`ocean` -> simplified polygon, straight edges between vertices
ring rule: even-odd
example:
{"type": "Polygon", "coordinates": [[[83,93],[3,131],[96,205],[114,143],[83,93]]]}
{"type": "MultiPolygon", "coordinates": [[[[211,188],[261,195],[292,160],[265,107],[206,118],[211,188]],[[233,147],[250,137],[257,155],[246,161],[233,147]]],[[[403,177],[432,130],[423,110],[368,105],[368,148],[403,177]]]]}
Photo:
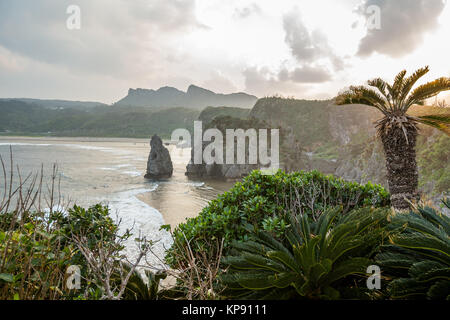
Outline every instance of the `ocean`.
{"type": "MultiPolygon", "coordinates": [[[[62,200],[63,206],[71,206],[75,204],[86,207],[99,203],[107,205],[113,218],[121,220],[121,231],[131,228],[134,235],[140,234],[155,242],[153,250],[154,255],[148,258],[149,262],[155,266],[161,265],[165,250],[173,244],[169,231],[160,230],[161,225],[170,224],[173,228],[187,218],[196,216],[212,199],[232,186],[231,182],[209,182],[188,180],[184,173],[190,157],[190,148],[180,149],[172,145],[166,146],[169,150],[174,167],[173,177],[163,181],[151,181],[144,178],[148,155],[150,151],[149,140],[141,139],[107,138],[48,138],[0,137],[0,154],[6,166],[6,172],[10,170],[10,147],[12,151],[16,184],[19,176],[17,170],[19,168],[22,179],[30,174],[38,174],[43,168],[44,184],[50,182],[54,165],[57,165],[57,177],[60,183],[60,191],[58,195],[62,200]]],[[[133,235],[126,244],[125,253],[131,261],[138,252],[133,235]]],[[[0,197],[5,190],[2,171],[0,171],[0,197]]]]}

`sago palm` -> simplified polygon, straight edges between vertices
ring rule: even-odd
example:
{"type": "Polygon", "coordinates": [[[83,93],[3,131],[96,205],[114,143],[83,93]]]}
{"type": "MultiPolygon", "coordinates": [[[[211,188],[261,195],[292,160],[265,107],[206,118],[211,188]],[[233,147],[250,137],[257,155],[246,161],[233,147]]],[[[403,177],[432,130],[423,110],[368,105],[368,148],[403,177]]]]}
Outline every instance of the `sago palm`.
{"type": "MultiPolygon", "coordinates": [[[[392,298],[397,299],[450,299],[450,218],[430,207],[419,207],[417,211],[408,214],[398,213],[392,220],[391,227],[401,230],[390,237],[390,245],[385,246],[382,253],[377,255],[376,261],[382,267],[384,275],[390,275],[394,279],[389,286],[389,292],[392,298]]],[[[450,209],[450,201],[444,201],[445,205],[450,209]]]]}
{"type": "Polygon", "coordinates": [[[384,228],[387,222],[388,209],[374,209],[366,207],[362,209],[354,210],[343,216],[342,209],[332,209],[322,214],[317,222],[313,222],[305,215],[290,217],[290,228],[286,233],[286,239],[281,241],[274,238],[271,234],[264,231],[255,231],[250,240],[243,242],[234,242],[232,253],[221,261],[228,267],[227,273],[221,275],[221,283],[228,288],[224,292],[224,296],[228,298],[251,299],[286,299],[290,298],[317,299],[338,299],[343,298],[341,293],[343,289],[353,292],[349,295],[359,295],[366,290],[364,280],[361,287],[357,285],[358,279],[363,281],[368,266],[372,264],[371,257],[377,249],[386,235],[384,228]]]}
{"type": "Polygon", "coordinates": [[[437,95],[443,91],[450,90],[450,78],[442,77],[413,89],[417,81],[429,71],[428,66],[418,70],[410,76],[406,78],[406,70],[401,71],[396,77],[392,86],[380,78],[368,81],[368,86],[351,86],[349,90],[339,94],[335,101],[336,105],[361,104],[376,108],[383,114],[383,118],[377,121],[376,126],[383,145],[386,158],[387,175],[392,205],[395,209],[404,210],[408,208],[410,201],[418,198],[418,173],[416,161],[416,140],[418,133],[418,122],[432,126],[450,134],[450,109],[445,108],[444,112],[438,114],[434,113],[420,112],[416,115],[407,112],[413,106],[421,106],[425,110],[424,104],[426,100],[437,95]]]}

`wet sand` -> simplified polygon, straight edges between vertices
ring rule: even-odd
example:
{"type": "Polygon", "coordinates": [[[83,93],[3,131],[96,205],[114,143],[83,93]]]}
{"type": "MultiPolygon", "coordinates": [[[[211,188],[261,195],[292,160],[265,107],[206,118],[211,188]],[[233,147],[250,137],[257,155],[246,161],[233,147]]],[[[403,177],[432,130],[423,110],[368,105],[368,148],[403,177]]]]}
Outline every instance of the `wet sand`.
{"type": "Polygon", "coordinates": [[[155,191],[139,194],[137,198],[160,212],[166,224],[171,225],[172,230],[179,224],[185,222],[186,219],[195,217],[200,213],[202,209],[208,205],[209,201],[214,199],[220,194],[228,190],[233,186],[233,182],[214,181],[206,182],[191,181],[184,177],[179,176],[179,172],[174,174],[173,180],[158,182],[158,187],[155,191]],[[179,181],[180,178],[184,181],[179,181]]]}

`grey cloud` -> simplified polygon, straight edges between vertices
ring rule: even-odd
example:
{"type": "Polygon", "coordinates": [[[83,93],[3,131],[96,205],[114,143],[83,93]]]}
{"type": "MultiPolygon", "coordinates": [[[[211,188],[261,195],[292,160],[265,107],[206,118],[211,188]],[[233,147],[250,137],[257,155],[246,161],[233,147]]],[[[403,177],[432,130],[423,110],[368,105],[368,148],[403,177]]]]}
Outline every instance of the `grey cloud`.
{"type": "Polygon", "coordinates": [[[283,26],[286,34],[285,41],[291,50],[294,57],[300,62],[304,64],[308,64],[313,62],[318,59],[324,58],[328,59],[336,70],[341,70],[344,64],[341,58],[336,55],[331,47],[329,46],[327,38],[320,30],[316,30],[310,31],[304,24],[301,18],[300,12],[296,9],[283,16],[283,26]]]}
{"type": "Polygon", "coordinates": [[[216,92],[227,93],[233,93],[238,91],[237,87],[235,86],[233,82],[221,73],[217,71],[212,71],[210,74],[210,78],[202,83],[202,86],[216,92]]]}
{"type": "Polygon", "coordinates": [[[252,3],[251,5],[244,7],[240,8],[236,8],[235,11],[234,16],[238,18],[243,19],[247,18],[253,14],[261,14],[262,12],[261,8],[255,3],[252,3]]]}
{"type": "Polygon", "coordinates": [[[45,0],[36,1],[30,0],[17,1],[11,0],[1,0],[0,5],[0,45],[14,53],[25,56],[37,61],[53,65],[59,65],[74,73],[85,72],[121,76],[132,73],[140,68],[139,63],[143,63],[135,56],[136,52],[146,51],[150,62],[152,56],[154,62],[164,49],[159,46],[153,46],[161,36],[160,30],[164,30],[164,37],[170,37],[170,34],[202,26],[195,18],[195,0],[178,0],[174,1],[158,0],[147,1],[141,0],[134,1],[116,0],[79,0],[75,2],[81,8],[81,30],[71,31],[66,28],[66,10],[68,6],[75,3],[71,0],[63,0],[59,1],[45,0]]]}
{"type": "Polygon", "coordinates": [[[154,0],[150,1],[146,0],[136,0],[132,1],[129,1],[131,11],[135,17],[145,20],[161,29],[165,31],[181,30],[187,27],[194,27],[207,28],[196,19],[195,12],[195,0],[176,0],[172,1],[162,0],[154,0]]]}
{"type": "Polygon", "coordinates": [[[381,12],[381,29],[371,29],[361,41],[359,47],[358,55],[363,56],[367,56],[375,52],[395,57],[400,57],[414,51],[422,42],[425,34],[435,29],[438,25],[437,19],[445,7],[445,1],[439,0],[397,0],[393,1],[383,0],[365,0],[358,8],[358,12],[363,16],[368,17],[367,8],[372,5],[380,6],[381,12]]]}
{"type": "Polygon", "coordinates": [[[245,79],[245,91],[256,95],[261,97],[275,94],[282,90],[286,90],[285,82],[280,80],[275,76],[266,68],[261,68],[251,67],[244,70],[243,75],[245,79]]]}
{"type": "Polygon", "coordinates": [[[316,65],[318,59],[326,60],[330,63],[335,71],[343,70],[344,64],[343,59],[336,55],[331,47],[329,46],[327,37],[319,30],[309,30],[302,21],[300,13],[297,8],[283,16],[283,25],[285,32],[285,41],[289,47],[293,55],[299,64],[299,66],[292,70],[283,67],[278,74],[277,80],[282,82],[303,83],[320,83],[328,81],[332,79],[331,75],[325,67],[316,65]]]}
{"type": "Polygon", "coordinates": [[[332,79],[331,75],[326,69],[318,67],[305,66],[303,67],[299,67],[294,70],[289,74],[289,78],[293,81],[299,83],[319,83],[328,81],[332,79]]]}
{"type": "Polygon", "coordinates": [[[276,94],[286,94],[291,95],[294,93],[298,94],[305,91],[307,87],[305,86],[309,83],[325,82],[331,79],[331,75],[324,69],[317,67],[312,67],[307,66],[297,68],[291,71],[286,68],[282,68],[278,73],[273,73],[267,68],[260,68],[252,67],[245,69],[243,73],[245,80],[245,90],[259,96],[264,96],[276,94]]]}

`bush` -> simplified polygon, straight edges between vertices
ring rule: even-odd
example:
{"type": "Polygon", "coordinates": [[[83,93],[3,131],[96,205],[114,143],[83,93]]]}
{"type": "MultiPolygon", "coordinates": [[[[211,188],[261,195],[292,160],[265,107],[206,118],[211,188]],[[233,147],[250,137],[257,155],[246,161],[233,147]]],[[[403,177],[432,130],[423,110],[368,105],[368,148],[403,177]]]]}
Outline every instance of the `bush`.
{"type": "Polygon", "coordinates": [[[221,260],[229,270],[221,276],[221,283],[226,286],[225,297],[243,299],[290,299],[294,298],[317,299],[336,299],[343,298],[341,291],[353,298],[370,294],[363,277],[357,276],[366,274],[367,267],[373,264],[373,255],[386,236],[384,229],[390,209],[378,209],[366,208],[354,210],[344,216],[340,207],[324,212],[315,224],[306,214],[301,215],[293,214],[289,217],[290,226],[286,231],[284,240],[277,240],[268,232],[256,230],[250,227],[251,239],[242,243],[235,241],[230,255],[221,260]]]}
{"type": "MultiPolygon", "coordinates": [[[[123,244],[131,235],[128,229],[123,235],[119,235],[119,225],[110,217],[108,207],[98,204],[86,209],[76,206],[65,212],[56,211],[48,213],[32,212],[23,212],[20,216],[16,212],[10,213],[0,213],[0,299],[18,299],[22,300],[49,299],[95,299],[106,298],[111,299],[118,289],[106,296],[104,278],[109,277],[116,287],[125,286],[124,299],[142,298],[149,299],[156,298],[156,290],[161,276],[146,272],[147,282],[141,279],[135,268],[124,263],[123,244]],[[80,269],[82,278],[80,290],[70,290],[66,288],[67,268],[72,265],[77,265],[80,269]],[[124,283],[123,278],[127,273],[131,273],[130,281],[124,283]],[[102,258],[102,265],[97,269],[93,266],[99,261],[98,256],[102,258]],[[87,261],[87,254],[92,260],[87,261]]],[[[140,245],[146,246],[151,245],[143,239],[140,245]]]]}
{"type": "Polygon", "coordinates": [[[230,243],[234,240],[244,241],[248,239],[249,233],[244,226],[249,223],[259,229],[277,234],[281,234],[287,222],[279,220],[285,213],[298,206],[299,213],[304,213],[316,221],[326,209],[335,206],[343,206],[343,215],[349,210],[364,206],[385,206],[389,204],[389,193],[380,186],[369,183],[365,185],[349,182],[333,176],[326,176],[316,171],[306,172],[297,172],[289,174],[279,171],[274,175],[264,175],[259,171],[254,171],[231,189],[210,202],[197,217],[189,219],[174,230],[173,237],[176,244],[167,252],[166,261],[174,268],[184,263],[174,258],[181,255],[177,252],[187,241],[191,241],[192,250],[209,250],[205,247],[209,241],[217,239],[224,239],[224,254],[226,254],[230,243]]]}
{"type": "MultiPolygon", "coordinates": [[[[73,246],[62,243],[58,234],[44,222],[39,219],[41,215],[28,214],[26,219],[19,221],[9,228],[0,228],[0,299],[55,299],[63,297],[62,287],[65,277],[66,268],[70,265],[74,252],[73,246]]],[[[13,214],[0,214],[0,220],[10,220],[13,214]]]]}
{"type": "MultiPolygon", "coordinates": [[[[388,291],[392,299],[431,299],[450,300],[450,218],[429,207],[419,207],[417,211],[404,214],[397,214],[392,220],[391,228],[397,231],[390,239],[391,244],[384,247],[384,251],[377,256],[377,263],[382,266],[385,274],[394,279],[389,285],[388,291]]],[[[448,200],[443,203],[450,209],[450,204],[448,200]]]]}

